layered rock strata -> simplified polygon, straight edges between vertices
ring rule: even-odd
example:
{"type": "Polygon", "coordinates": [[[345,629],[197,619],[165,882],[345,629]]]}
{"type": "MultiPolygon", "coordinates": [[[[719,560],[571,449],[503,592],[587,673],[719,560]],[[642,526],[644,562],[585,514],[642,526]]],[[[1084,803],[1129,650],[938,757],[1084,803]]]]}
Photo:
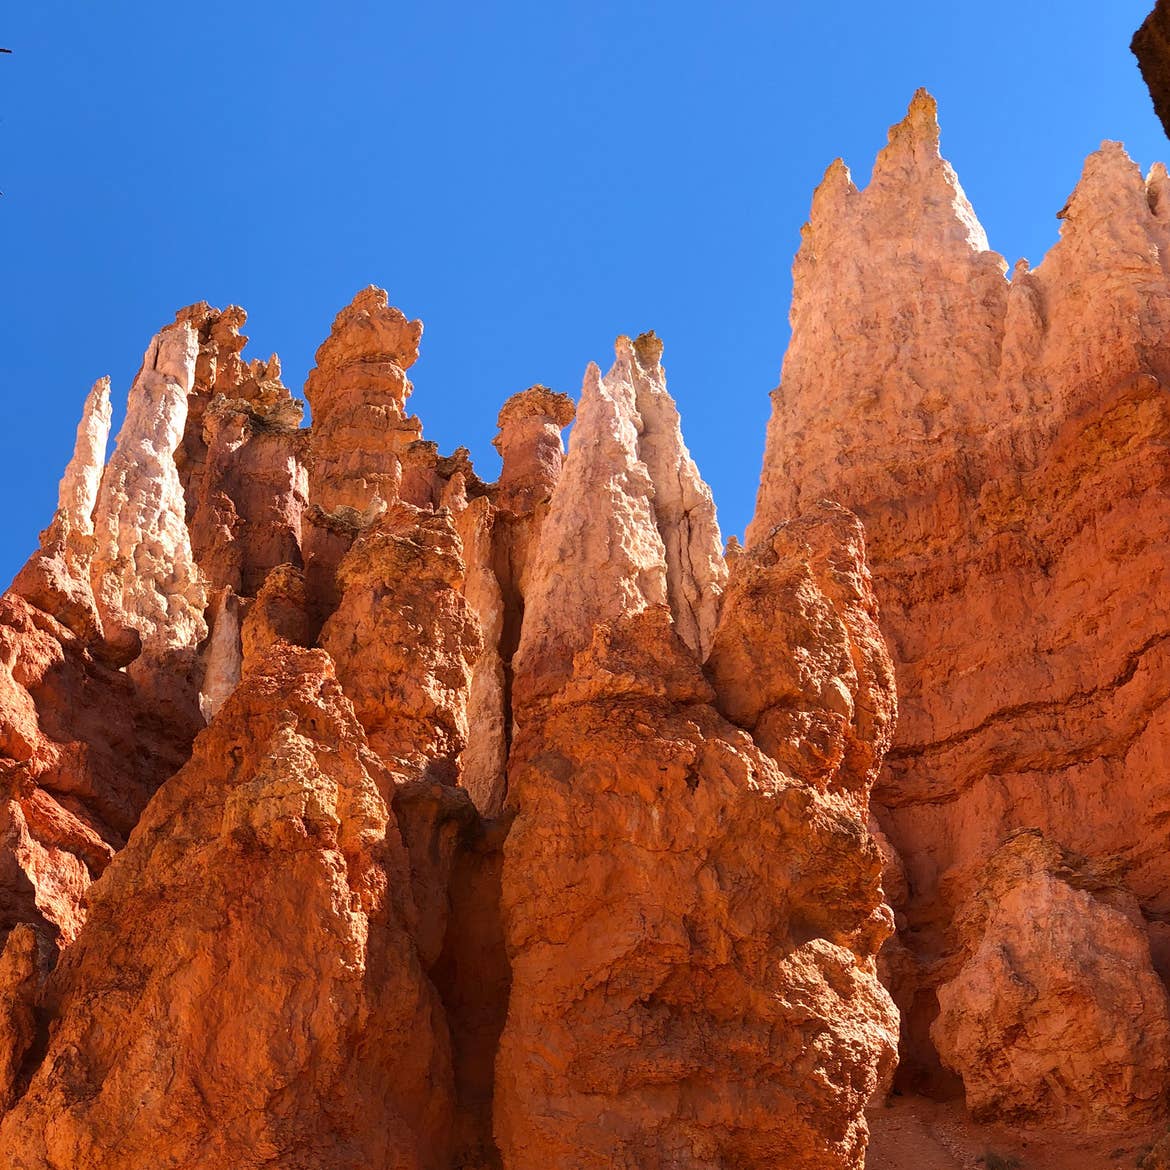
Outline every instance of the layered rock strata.
{"type": "MultiPolygon", "coordinates": [[[[764,474],[748,547],[760,543],[778,519],[812,512],[825,497],[852,509],[863,521],[885,636],[895,660],[900,710],[898,735],[875,789],[874,813],[891,846],[889,872],[903,872],[898,933],[887,968],[905,1023],[901,1080],[942,1094],[951,1088],[937,1052],[963,1074],[970,1100],[982,1102],[979,1058],[939,1015],[940,988],[959,977],[965,946],[956,915],[980,890],[988,861],[1016,830],[1038,828],[1054,846],[1113,867],[1141,911],[1133,921],[1158,945],[1170,907],[1170,872],[1159,843],[1170,803],[1164,768],[1170,727],[1169,612],[1170,563],[1166,527],[1170,297],[1170,215],[1165,168],[1156,165],[1146,180],[1115,142],[1091,156],[1062,216],[1060,240],[1035,270],[1021,260],[1008,281],[1004,261],[991,251],[952,170],[940,157],[934,104],[921,92],[891,136],[864,191],[835,162],[817,193],[794,268],[793,334],[769,428],[764,474]]],[[[1063,1123],[1067,1105],[1040,1097],[1028,1117],[1063,1123]]],[[[1123,1045],[1116,1058],[1140,1081],[1144,1055],[1123,1045]]],[[[985,1113],[1011,1115],[1011,1077],[985,1113]]],[[[1014,960],[1023,972],[1044,964],[1041,950],[1014,960]]],[[[1038,948],[1042,941],[1024,931],[1013,946],[1038,948]]],[[[1108,979],[1076,1003],[1108,995],[1108,979]]]]}

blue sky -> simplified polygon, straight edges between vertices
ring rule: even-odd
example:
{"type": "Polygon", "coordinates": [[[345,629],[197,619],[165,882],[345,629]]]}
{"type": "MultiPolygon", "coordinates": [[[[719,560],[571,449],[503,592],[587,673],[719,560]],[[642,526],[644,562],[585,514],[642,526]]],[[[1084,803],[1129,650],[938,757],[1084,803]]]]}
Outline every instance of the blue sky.
{"type": "Polygon", "coordinates": [[[15,54],[0,58],[0,395],[0,578],[10,579],[50,518],[84,394],[96,376],[111,374],[120,405],[151,334],[188,302],[240,303],[249,310],[250,355],[281,354],[287,382],[297,393],[336,311],[361,287],[374,282],[426,326],[413,406],[443,450],[469,445],[485,479],[499,469],[490,445],[498,406],[510,394],[538,381],[576,395],[588,360],[608,365],[615,335],[655,328],[691,450],[715,492],[725,533],[742,533],[754,501],[769,401],[786,345],[791,263],[812,190],[832,158],[842,154],[860,182],[919,84],[939,98],[944,144],[997,250],[1037,262],[1057,236],[1056,219],[1088,153],[1104,138],[1122,139],[1143,166],[1170,153],[1127,45],[1152,0],[1067,0],[1061,6],[1001,0],[976,4],[833,2],[513,3],[367,2],[53,3],[6,5],[0,38],[15,54]]]}

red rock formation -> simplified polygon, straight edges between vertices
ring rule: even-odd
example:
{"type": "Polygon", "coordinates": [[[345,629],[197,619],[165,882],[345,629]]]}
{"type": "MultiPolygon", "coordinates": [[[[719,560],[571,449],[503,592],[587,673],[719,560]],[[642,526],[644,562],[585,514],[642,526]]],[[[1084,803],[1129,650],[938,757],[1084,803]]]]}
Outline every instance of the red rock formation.
{"type": "Polygon", "coordinates": [[[1170,1000],[1151,963],[1145,925],[1134,896],[1086,863],[1045,841],[1039,832],[1025,831],[1008,840],[988,861],[981,886],[960,913],[959,928],[966,960],[953,979],[938,988],[941,1010],[931,1029],[943,1060],[962,1076],[971,1113],[1023,1123],[1039,1121],[1079,1131],[1109,1128],[1125,1131],[1163,1117],[1170,1069],[1170,1000]]]}
{"type": "Polygon", "coordinates": [[[50,977],[43,1008],[54,1020],[48,1046],[24,1095],[0,1125],[0,1153],[13,1170],[66,1166],[138,1169],[145,1165],[332,1167],[435,1167],[445,1165],[452,1108],[449,1049],[439,999],[424,976],[411,935],[414,914],[406,853],[385,801],[389,788],[380,762],[368,749],[325,653],[277,646],[232,696],[197,742],[192,760],[161,788],[128,844],[93,895],[88,923],[50,977]]]}
{"type": "MultiPolygon", "coordinates": [[[[1169,563],[1164,522],[1170,413],[1168,361],[1170,220],[1164,168],[1156,167],[1146,182],[1116,143],[1093,155],[1065,210],[1060,241],[1035,271],[1021,263],[1008,283],[949,167],[940,159],[933,104],[920,93],[879,159],[869,188],[859,193],[836,163],[816,196],[795,269],[793,336],[774,406],[752,544],[763,540],[770,526],[829,497],[858,513],[864,525],[882,622],[896,664],[900,712],[898,736],[875,790],[877,819],[905,868],[899,954],[889,967],[907,1031],[902,1077],[941,1092],[947,1087],[930,1035],[940,985],[954,980],[963,960],[955,915],[979,890],[988,860],[1015,830],[1036,827],[1056,846],[1114,864],[1152,931],[1170,914],[1170,871],[1159,843],[1170,800],[1163,764],[1170,744],[1169,563]]],[[[977,1059],[945,1035],[949,1064],[966,1069],[977,1059]]]]}
{"type": "Polygon", "coordinates": [[[839,508],[777,528],[726,570],[712,499],[684,445],[653,334],[620,339],[609,375],[590,367],[572,452],[562,470],[561,432],[575,413],[568,397],[533,386],[500,410],[501,480],[482,484],[462,449],[444,459],[403,409],[421,329],[370,288],[339,315],[307,384],[315,419],[306,431],[275,361],[245,361],[242,309],[192,305],[152,341],[112,458],[101,471],[110,410],[107,386],[90,395],[54,521],[0,613],[0,1158],[12,1170],[128,1170],[147,1165],[423,1170],[540,1170],[549,1165],[860,1167],[865,1143],[864,1101],[889,1079],[897,1023],[874,962],[892,921],[880,897],[883,856],[866,830],[868,789],[889,739],[895,706],[857,522],[839,508]]]}
{"type": "Polygon", "coordinates": [[[239,332],[247,313],[235,305],[222,312],[200,302],[177,315],[197,330],[199,348],[182,447],[176,454],[184,493],[193,554],[211,589],[229,588],[237,595],[254,596],[270,570],[281,564],[300,565],[301,516],[307,501],[306,434],[299,430],[303,408],[282,383],[279,359],[245,361],[239,356],[248,339],[239,332]]]}
{"type": "Polygon", "coordinates": [[[560,475],[564,454],[561,432],[574,418],[574,405],[569,397],[537,385],[507,399],[498,415],[499,433],[493,443],[502,456],[502,472],[489,495],[467,501],[463,490],[452,495],[467,568],[465,595],[478,617],[485,647],[474,670],[469,701],[468,720],[476,730],[462,759],[462,780],[483,815],[496,817],[502,809],[506,791],[506,761],[511,738],[513,659],[519,644],[533,557],[540,539],[551,493],[560,475]]]}
{"type": "MultiPolygon", "coordinates": [[[[679,570],[659,532],[658,483],[643,460],[630,346],[622,340],[612,374],[588,371],[566,466],[554,493],[535,563],[516,664],[515,735],[509,759],[508,805],[516,817],[504,847],[503,911],[514,977],[496,1070],[496,1131],[506,1167],[861,1166],[866,1141],[860,1109],[892,1062],[896,1023],[874,971],[874,957],[890,926],[879,888],[880,859],[850,798],[792,776],[715,711],[716,697],[682,631],[676,599],[709,597],[713,580],[679,570]]],[[[800,654],[813,648],[755,624],[754,615],[728,609],[729,641],[742,634],[800,654]]],[[[813,669],[812,693],[840,697],[850,685],[831,676],[832,654],[813,669]]],[[[809,576],[784,563],[773,579],[779,591],[809,576]]],[[[682,451],[676,424],[673,436],[657,430],[658,450],[682,451]]],[[[654,458],[672,477],[686,464],[654,458]]]]}
{"type": "Polygon", "coordinates": [[[455,782],[459,759],[468,737],[467,708],[472,668],[482,645],[477,625],[462,594],[464,572],[460,543],[449,513],[420,512],[408,504],[398,504],[358,537],[338,568],[341,601],[321,632],[320,643],[335,658],[342,683],[375,750],[401,776],[455,782]]]}

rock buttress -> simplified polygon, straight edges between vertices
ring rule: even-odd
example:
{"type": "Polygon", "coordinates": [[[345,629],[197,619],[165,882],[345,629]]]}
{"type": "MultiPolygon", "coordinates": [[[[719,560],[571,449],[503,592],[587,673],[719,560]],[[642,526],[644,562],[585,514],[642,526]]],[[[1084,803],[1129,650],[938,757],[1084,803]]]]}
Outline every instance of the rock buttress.
{"type": "Polygon", "coordinates": [[[876,818],[906,867],[894,990],[907,1028],[901,1077],[933,1091],[947,1088],[930,1034],[939,985],[954,978],[961,953],[955,913],[975,892],[988,859],[1016,829],[1037,828],[1056,845],[1100,863],[1115,862],[1153,934],[1170,913],[1170,868],[1157,842],[1170,802],[1163,763],[1170,748],[1170,532],[1166,525],[1170,300],[1170,212],[1165,169],[1157,165],[1145,180],[1118,144],[1107,143],[1087,161],[1081,182],[1063,210],[1060,240],[1036,269],[1020,261],[1009,284],[939,151],[932,104],[920,94],[879,160],[870,187],[859,193],[836,165],[818,192],[796,264],[792,339],[774,406],[752,540],[828,497],[853,510],[864,523],[882,626],[895,660],[900,712],[897,736],[874,792],[876,818]]]}
{"type": "Polygon", "coordinates": [[[656,483],[639,454],[639,407],[621,342],[617,366],[607,379],[590,367],[569,451],[540,539],[516,665],[515,732],[509,759],[508,809],[516,818],[504,847],[503,920],[514,980],[496,1069],[496,1133],[507,1170],[543,1167],[861,1167],[867,1134],[861,1108],[893,1061],[897,1017],[875,974],[874,957],[890,926],[879,888],[881,860],[852,799],[789,774],[716,710],[716,695],[679,630],[668,587],[671,565],[655,516],[656,483]]]}

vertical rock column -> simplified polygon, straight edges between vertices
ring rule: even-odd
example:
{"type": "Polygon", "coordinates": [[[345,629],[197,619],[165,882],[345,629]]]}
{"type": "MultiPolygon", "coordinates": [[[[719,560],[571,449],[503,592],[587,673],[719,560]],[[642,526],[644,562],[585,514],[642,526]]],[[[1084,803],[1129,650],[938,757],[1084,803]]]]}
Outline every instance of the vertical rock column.
{"type": "Polygon", "coordinates": [[[422,440],[418,417],[405,415],[405,402],[412,388],[406,372],[417,359],[423,323],[409,320],[388,302],[386,291],[371,287],[362,291],[337,315],[330,335],[317,351],[317,362],[305,385],[313,420],[309,478],[310,510],[306,513],[305,558],[310,604],[322,622],[339,600],[333,574],[355,536],[402,496],[403,464],[412,445],[422,440]]]}
{"type": "MultiPolygon", "coordinates": [[[[515,733],[509,760],[508,806],[516,818],[505,846],[502,907],[514,982],[496,1070],[496,1133],[507,1170],[557,1166],[592,1168],[861,1167],[865,1145],[864,1102],[892,1061],[896,1026],[888,999],[875,978],[873,956],[890,927],[879,889],[880,859],[859,818],[860,800],[788,774],[715,709],[715,695],[682,631],[671,598],[696,597],[700,613],[712,590],[682,558],[671,562],[655,509],[660,487],[638,450],[647,427],[638,407],[631,346],[619,341],[618,362],[606,378],[589,368],[570,447],[533,562],[514,685],[515,733]]],[[[659,430],[651,428],[673,453],[683,450],[680,436],[659,430]]],[[[653,460],[658,469],[685,466],[676,455],[653,460]]],[[[671,501],[677,479],[661,484],[661,498],[671,501]]]]}
{"type": "Polygon", "coordinates": [[[165,329],[153,339],[129,395],[126,418],[101,483],[94,518],[96,546],[92,569],[94,591],[107,640],[141,644],[143,659],[134,669],[141,676],[172,667],[185,657],[189,657],[206,633],[203,611],[207,601],[205,587],[195,563],[186,522],[185,499],[174,457],[183,437],[198,352],[197,332],[183,321],[165,329]]]}
{"type": "Polygon", "coordinates": [[[456,522],[462,539],[467,572],[464,592],[479,621],[485,647],[473,672],[468,712],[469,725],[475,729],[463,756],[461,780],[483,815],[493,817],[501,812],[506,791],[506,763],[512,725],[512,661],[520,640],[530,563],[548,507],[548,501],[561,470],[564,454],[561,432],[574,418],[574,407],[569,397],[537,385],[508,398],[498,414],[499,433],[493,442],[503,459],[502,472],[491,493],[458,503],[456,522]]]}
{"type": "Polygon", "coordinates": [[[74,452],[60,483],[57,510],[49,527],[41,534],[40,548],[16,577],[11,589],[45,612],[51,613],[83,640],[96,647],[101,641],[101,629],[90,579],[90,567],[94,549],[94,514],[112,419],[109,377],[96,381],[85,402],[77,432],[74,452]]]}

